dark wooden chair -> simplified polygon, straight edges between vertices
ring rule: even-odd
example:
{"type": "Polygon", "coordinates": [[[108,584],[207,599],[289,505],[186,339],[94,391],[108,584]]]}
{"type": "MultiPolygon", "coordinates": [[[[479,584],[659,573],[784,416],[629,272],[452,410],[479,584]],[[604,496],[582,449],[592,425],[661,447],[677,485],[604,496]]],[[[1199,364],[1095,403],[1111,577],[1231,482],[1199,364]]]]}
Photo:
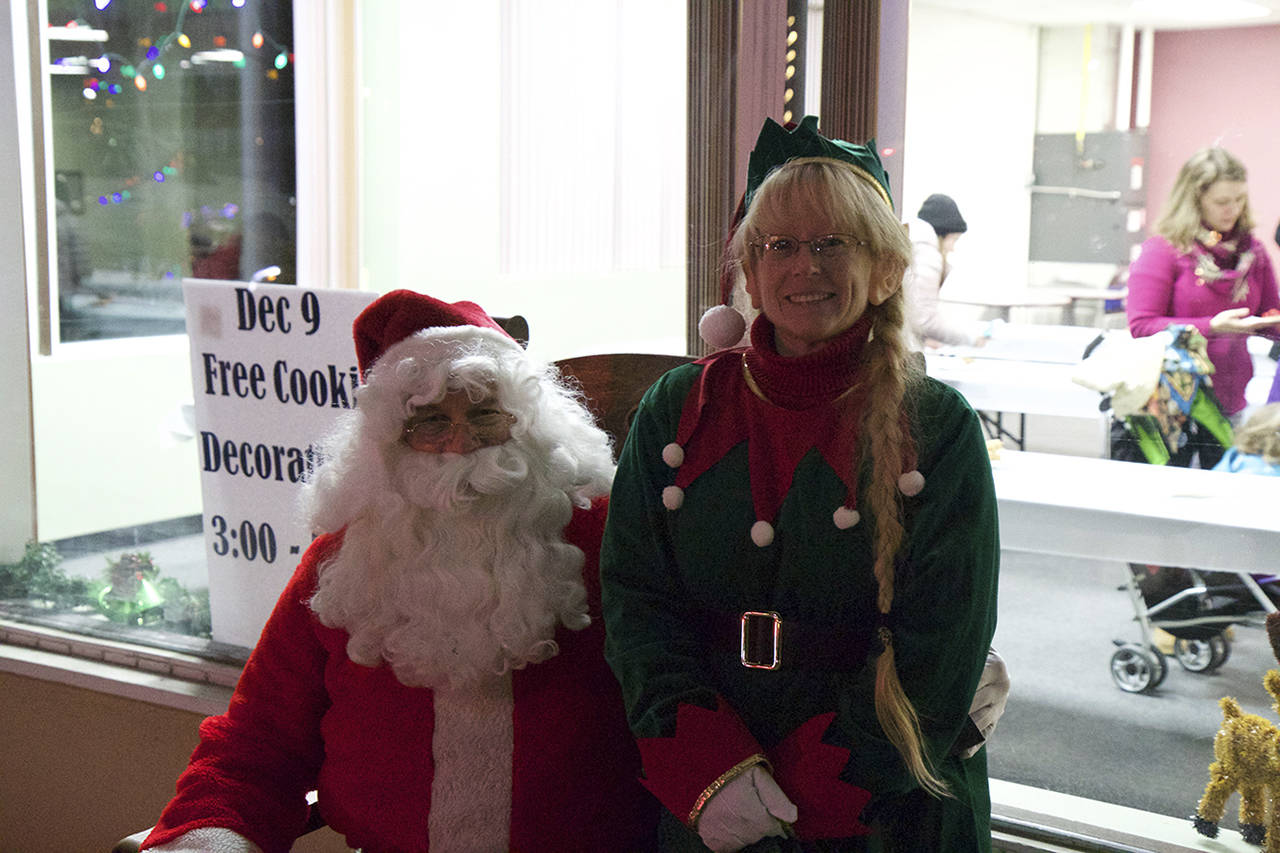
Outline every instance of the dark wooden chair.
{"type": "Polygon", "coordinates": [[[529,340],[529,326],[526,318],[520,315],[514,315],[510,317],[493,317],[494,321],[500,326],[522,346],[527,348],[529,340]]]}
{"type": "MultiPolygon", "coordinates": [[[[632,418],[645,391],[665,372],[693,360],[692,356],[634,353],[604,353],[567,358],[556,362],[563,375],[580,388],[588,407],[603,429],[610,435],[616,451],[626,437],[632,418]]],[[[136,853],[151,830],[147,828],[122,839],[111,849],[111,853],[136,853]]],[[[521,316],[510,318],[497,318],[507,331],[523,344],[527,342],[528,327],[521,316]]],[[[313,792],[310,798],[312,806],[305,832],[310,832],[326,825],[315,805],[313,792]]]]}
{"type": "Polygon", "coordinates": [[[588,406],[600,425],[612,438],[616,452],[626,437],[632,418],[645,391],[665,372],[693,360],[693,356],[638,353],[604,353],[560,359],[556,364],[565,376],[578,383],[582,390],[588,406]]]}

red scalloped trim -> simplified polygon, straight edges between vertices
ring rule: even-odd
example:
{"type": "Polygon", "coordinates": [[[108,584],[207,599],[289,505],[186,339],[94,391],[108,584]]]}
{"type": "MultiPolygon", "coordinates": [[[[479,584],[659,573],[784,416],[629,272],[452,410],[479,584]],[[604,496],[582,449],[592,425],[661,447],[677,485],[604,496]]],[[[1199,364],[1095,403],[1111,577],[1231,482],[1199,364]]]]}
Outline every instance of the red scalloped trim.
{"type": "Polygon", "coordinates": [[[763,751],[735,712],[719,696],[717,709],[713,711],[694,705],[680,704],[677,711],[675,736],[667,738],[645,738],[637,740],[645,772],[642,782],[667,809],[684,821],[705,788],[725,772],[747,758],[763,751]]]}
{"type": "Polygon", "coordinates": [[[868,834],[872,831],[858,818],[871,796],[870,792],[840,780],[839,774],[849,760],[851,750],[822,742],[822,738],[835,718],[835,712],[828,712],[806,721],[769,752],[775,778],[781,788],[798,808],[798,819],[793,826],[799,839],[842,838],[868,834]]]}

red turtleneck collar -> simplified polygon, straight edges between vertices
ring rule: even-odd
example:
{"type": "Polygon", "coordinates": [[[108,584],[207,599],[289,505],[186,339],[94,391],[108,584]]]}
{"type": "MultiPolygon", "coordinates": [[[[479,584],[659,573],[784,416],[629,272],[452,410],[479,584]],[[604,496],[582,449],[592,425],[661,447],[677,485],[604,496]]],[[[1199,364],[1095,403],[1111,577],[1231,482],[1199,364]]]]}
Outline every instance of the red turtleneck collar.
{"type": "Polygon", "coordinates": [[[803,356],[785,357],[776,352],[774,325],[761,313],[753,323],[750,336],[751,345],[744,354],[744,361],[751,378],[769,402],[790,409],[802,409],[828,402],[854,385],[860,374],[862,354],[871,327],[871,317],[865,313],[852,326],[832,339],[815,352],[803,356]]]}

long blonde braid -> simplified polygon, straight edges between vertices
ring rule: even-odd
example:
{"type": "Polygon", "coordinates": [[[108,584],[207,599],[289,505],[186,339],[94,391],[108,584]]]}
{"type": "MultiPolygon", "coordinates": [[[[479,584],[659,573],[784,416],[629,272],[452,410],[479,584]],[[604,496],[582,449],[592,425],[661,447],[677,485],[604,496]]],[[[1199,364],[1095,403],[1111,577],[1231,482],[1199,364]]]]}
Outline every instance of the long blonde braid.
{"type": "MultiPolygon", "coordinates": [[[[866,353],[868,392],[861,430],[864,453],[869,452],[872,463],[872,474],[866,496],[874,521],[873,570],[878,583],[877,610],[886,621],[894,599],[895,560],[904,536],[899,478],[903,473],[904,448],[911,439],[904,431],[903,409],[909,400],[908,387],[921,379],[922,371],[910,358],[904,335],[905,299],[900,288],[881,305],[867,309],[873,313],[872,330],[866,353]]],[[[951,795],[945,783],[934,773],[931,761],[925,751],[917,713],[898,678],[891,630],[882,626],[879,634],[882,650],[876,661],[875,704],[877,717],[888,739],[894,744],[909,771],[922,787],[936,796],[951,795]]]]}

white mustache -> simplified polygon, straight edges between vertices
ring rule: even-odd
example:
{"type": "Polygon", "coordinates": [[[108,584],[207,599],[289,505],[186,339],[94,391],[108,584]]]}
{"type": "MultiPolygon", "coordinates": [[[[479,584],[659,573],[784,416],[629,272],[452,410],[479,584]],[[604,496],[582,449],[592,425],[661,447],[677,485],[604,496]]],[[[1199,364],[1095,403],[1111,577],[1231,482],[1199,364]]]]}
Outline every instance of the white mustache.
{"type": "Polygon", "coordinates": [[[529,465],[524,456],[508,444],[478,449],[468,454],[410,452],[412,456],[396,461],[400,490],[407,500],[422,508],[438,510],[457,509],[482,497],[507,494],[529,477],[529,465]]]}

